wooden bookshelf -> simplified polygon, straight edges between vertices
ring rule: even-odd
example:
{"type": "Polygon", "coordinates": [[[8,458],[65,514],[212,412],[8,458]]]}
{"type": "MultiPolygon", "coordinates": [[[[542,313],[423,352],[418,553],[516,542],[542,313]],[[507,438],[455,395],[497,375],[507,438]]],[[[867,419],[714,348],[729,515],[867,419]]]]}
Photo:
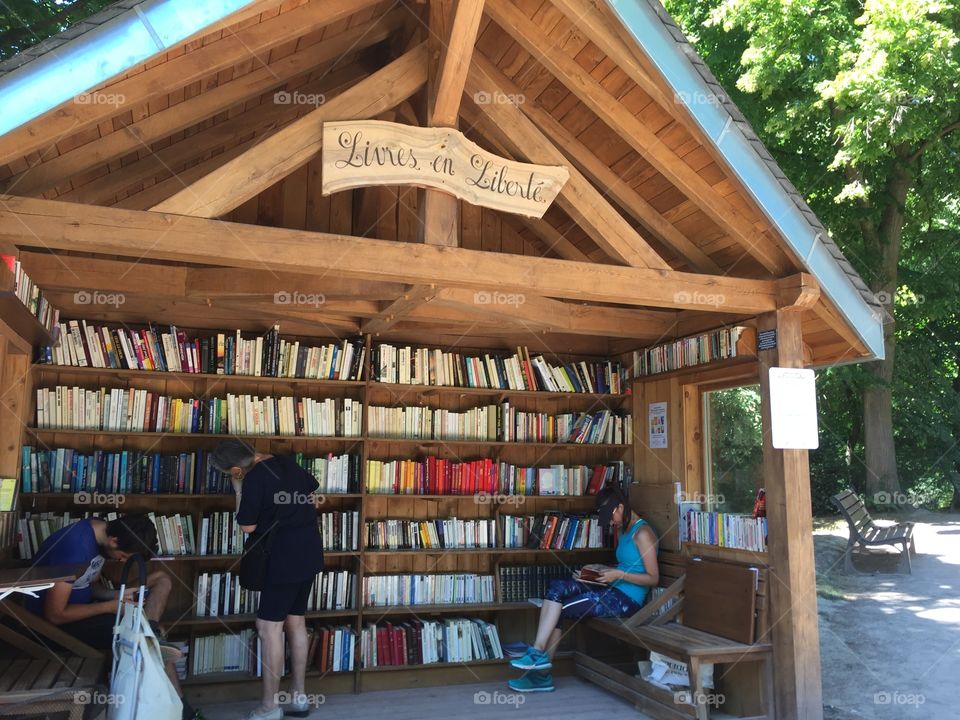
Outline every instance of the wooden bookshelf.
{"type": "Polygon", "coordinates": [[[47,329],[20,299],[16,292],[16,278],[4,261],[0,263],[0,326],[8,328],[20,339],[32,347],[54,343],[54,335],[52,331],[47,329]]]}
{"type": "MultiPolygon", "coordinates": [[[[589,512],[595,503],[593,496],[480,494],[460,495],[428,495],[367,493],[365,477],[367,460],[412,460],[431,455],[459,460],[487,458],[525,466],[584,465],[631,460],[632,443],[607,444],[485,441],[374,437],[366,429],[368,405],[417,406],[457,410],[506,401],[523,411],[553,414],[605,410],[632,411],[633,397],[628,394],[549,392],[351,381],[95,368],[38,364],[30,368],[27,417],[35,417],[35,389],[60,385],[148,390],[178,397],[224,397],[227,392],[319,398],[351,398],[361,401],[363,434],[349,437],[274,435],[243,436],[259,451],[277,453],[348,453],[358,456],[361,470],[359,493],[319,493],[318,509],[346,508],[359,510],[358,550],[324,552],[327,569],[346,569],[354,574],[358,599],[365,575],[469,572],[493,576],[494,597],[500,599],[499,565],[580,564],[610,557],[610,548],[564,549],[491,548],[467,549],[381,550],[363,547],[365,522],[390,516],[398,508],[405,519],[448,517],[495,519],[501,514],[541,514],[549,510],[589,512]]],[[[228,571],[240,558],[236,554],[164,556],[155,560],[176,577],[167,612],[170,637],[192,643],[196,637],[254,624],[255,616],[247,614],[196,617],[192,591],[198,573],[228,571]]],[[[22,430],[24,443],[43,448],[73,448],[86,453],[99,448],[107,451],[148,450],[168,454],[212,447],[230,434],[135,432],[26,427],[22,430]]],[[[141,511],[189,515],[197,533],[202,515],[234,508],[234,494],[125,493],[122,503],[77,505],[71,492],[20,493],[20,510],[32,512],[141,511]]],[[[522,628],[524,637],[534,631],[538,607],[530,602],[489,603],[379,607],[307,612],[308,623],[329,621],[350,626],[358,635],[364,625],[385,618],[408,616],[480,615],[508,628],[522,628]]],[[[461,663],[360,670],[358,655],[354,671],[337,673],[339,682],[350,676],[355,690],[360,687],[360,673],[395,675],[394,670],[448,669],[461,663]]],[[[216,673],[187,678],[186,685],[205,687],[251,679],[246,673],[216,673]]],[[[506,661],[481,661],[467,665],[483,668],[504,665],[506,661]]],[[[370,378],[369,365],[364,370],[364,378],[370,378]]],[[[114,570],[109,562],[106,574],[114,570]]]]}
{"type": "Polygon", "coordinates": [[[747,563],[755,563],[766,564],[768,560],[768,553],[764,551],[757,551],[707,544],[688,542],[682,542],[684,554],[690,557],[698,556],[711,559],[730,560],[747,563]]]}

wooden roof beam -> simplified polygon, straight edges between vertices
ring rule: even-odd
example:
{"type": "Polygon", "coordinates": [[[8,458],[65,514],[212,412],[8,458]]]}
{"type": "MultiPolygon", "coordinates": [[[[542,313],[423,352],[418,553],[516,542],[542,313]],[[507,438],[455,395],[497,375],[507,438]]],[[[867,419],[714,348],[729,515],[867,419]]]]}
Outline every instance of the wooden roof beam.
{"type": "Polygon", "coordinates": [[[314,157],[320,151],[323,121],[331,119],[343,120],[373,117],[395,106],[418,90],[426,82],[426,48],[422,44],[344,92],[174,195],[153,208],[158,211],[212,218],[228,212],[288,175],[314,157]]]}
{"type": "MultiPolygon", "coordinates": [[[[92,168],[112,161],[134,152],[145,150],[152,144],[213,117],[218,113],[248,101],[272,89],[280,87],[293,78],[380,42],[399,29],[406,15],[404,11],[399,10],[312,45],[269,65],[263,65],[246,74],[158,112],[153,113],[124,127],[32,167],[5,181],[4,192],[23,196],[36,195],[92,168]]],[[[272,110],[279,112],[291,107],[273,104],[272,110]]],[[[194,135],[187,138],[187,142],[196,143],[194,135]]]]}
{"type": "MultiPolygon", "coordinates": [[[[635,220],[653,231],[661,242],[674,250],[699,272],[722,274],[722,269],[703,251],[680,231],[651,204],[631,187],[534,100],[530,100],[519,105],[519,109],[574,163],[576,167],[635,220]]],[[[518,97],[523,94],[521,89],[515,85],[485,56],[477,54],[473,60],[483,71],[497,83],[508,96],[518,97]]]]}
{"type": "MultiPolygon", "coordinates": [[[[630,266],[669,269],[668,265],[575,167],[569,167],[570,176],[557,198],[557,202],[612,259],[630,266]]],[[[567,159],[545,135],[510,101],[477,104],[472,99],[461,110],[464,117],[483,133],[492,135],[504,143],[513,155],[539,164],[568,166],[567,159]]],[[[482,93],[505,97],[493,78],[486,74],[477,64],[472,64],[466,86],[467,95],[476,98],[482,93]]]]}
{"type": "Polygon", "coordinates": [[[0,137],[0,166],[35,152],[47,153],[63,137],[83,131],[156,97],[166,94],[253,57],[261,63],[260,56],[275,47],[319,28],[347,18],[379,0],[324,0],[324,2],[312,2],[239,30],[196,50],[178,56],[107,86],[110,94],[123,99],[121,108],[111,104],[66,102],[32,122],[19,127],[0,137]]]}
{"type": "Polygon", "coordinates": [[[603,121],[622,137],[655,168],[707,214],[753,257],[776,277],[793,270],[786,256],[725,198],[660,140],[656,134],[629,111],[569,55],[554,45],[535,23],[509,0],[487,0],[486,13],[511,37],[548,70],[603,121]]]}
{"type": "Polygon", "coordinates": [[[439,71],[436,81],[436,88],[431,99],[428,114],[428,126],[456,126],[461,99],[483,11],[484,0],[456,0],[449,32],[442,37],[443,43],[437,63],[439,71]]]}
{"type": "Polygon", "coordinates": [[[271,272],[319,273],[371,280],[524,293],[555,298],[626,305],[754,314],[774,310],[778,299],[775,281],[710,276],[666,270],[589,263],[417,244],[363,239],[352,236],[257,226],[154,212],[144,212],[0,195],[0,241],[11,241],[19,247],[38,247],[147,259],[258,269],[271,272]]]}
{"type": "MultiPolygon", "coordinates": [[[[140,159],[130,162],[61,195],[57,199],[88,204],[110,204],[118,194],[155,176],[180,168],[184,164],[239,139],[252,135],[256,136],[240,144],[249,147],[263,139],[263,135],[282,127],[309,111],[307,107],[293,104],[284,105],[265,102],[228,119],[205,128],[159,150],[150,152],[140,159]]],[[[364,77],[362,70],[352,64],[297,88],[297,92],[305,94],[320,94],[331,97],[364,77]]],[[[181,171],[173,176],[181,180],[172,185],[169,193],[160,197],[159,202],[191,183],[181,171]]],[[[221,162],[203,163],[207,172],[193,171],[196,180],[220,166],[221,162]]],[[[147,209],[156,203],[151,203],[134,209],[147,209]]]]}
{"type": "Polygon", "coordinates": [[[400,297],[389,303],[376,315],[364,321],[361,325],[361,332],[370,334],[377,335],[389,329],[411,311],[423,303],[432,299],[436,294],[438,290],[435,285],[412,285],[406,287],[400,297]]]}

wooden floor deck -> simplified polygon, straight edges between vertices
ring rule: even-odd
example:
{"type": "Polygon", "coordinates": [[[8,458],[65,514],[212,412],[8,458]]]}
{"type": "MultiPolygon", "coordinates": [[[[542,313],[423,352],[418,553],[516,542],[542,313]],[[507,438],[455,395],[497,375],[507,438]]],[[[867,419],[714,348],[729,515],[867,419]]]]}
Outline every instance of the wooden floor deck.
{"type": "MultiPolygon", "coordinates": [[[[357,695],[330,695],[311,716],[316,718],[377,717],[388,713],[390,720],[422,720],[426,717],[458,717],[483,719],[540,720],[547,718],[576,718],[580,720],[605,720],[624,716],[641,720],[648,720],[649,716],[638,712],[628,703],[577,677],[557,677],[555,692],[515,694],[502,682],[367,692],[357,695]]],[[[242,717],[256,705],[252,702],[202,706],[206,720],[235,720],[242,717]]]]}

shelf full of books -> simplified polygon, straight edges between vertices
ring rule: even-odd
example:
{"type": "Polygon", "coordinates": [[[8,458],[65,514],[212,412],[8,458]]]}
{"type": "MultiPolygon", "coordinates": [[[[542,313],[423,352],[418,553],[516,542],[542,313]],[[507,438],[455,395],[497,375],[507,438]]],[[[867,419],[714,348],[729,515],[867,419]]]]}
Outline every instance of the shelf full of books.
{"type": "Polygon", "coordinates": [[[680,537],[682,542],[758,552],[767,552],[768,518],[740,514],[702,511],[689,509],[681,516],[680,537]]]}
{"type": "Polygon", "coordinates": [[[44,344],[54,341],[58,332],[59,310],[51,305],[48,299],[24,271],[19,260],[13,255],[1,255],[3,261],[0,265],[0,319],[18,335],[32,345],[44,344]]]}
{"type": "Polygon", "coordinates": [[[641,350],[633,351],[633,375],[637,378],[675,371],[721,361],[756,357],[757,337],[755,328],[744,326],[737,326],[720,329],[694,336],[687,337],[641,350]]]}

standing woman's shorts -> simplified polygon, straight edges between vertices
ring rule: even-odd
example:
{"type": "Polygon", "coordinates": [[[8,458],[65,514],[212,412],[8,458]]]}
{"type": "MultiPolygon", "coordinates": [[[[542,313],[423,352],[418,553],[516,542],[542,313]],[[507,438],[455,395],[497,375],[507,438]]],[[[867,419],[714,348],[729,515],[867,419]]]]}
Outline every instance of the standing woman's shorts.
{"type": "Polygon", "coordinates": [[[267,584],[260,594],[257,616],[261,620],[280,622],[290,615],[304,616],[313,584],[314,578],[299,582],[276,584],[267,584]]]}
{"type": "Polygon", "coordinates": [[[615,617],[623,617],[631,615],[641,609],[641,605],[618,589],[613,587],[601,588],[569,579],[551,581],[545,595],[544,599],[562,603],[561,618],[615,617]]]}

